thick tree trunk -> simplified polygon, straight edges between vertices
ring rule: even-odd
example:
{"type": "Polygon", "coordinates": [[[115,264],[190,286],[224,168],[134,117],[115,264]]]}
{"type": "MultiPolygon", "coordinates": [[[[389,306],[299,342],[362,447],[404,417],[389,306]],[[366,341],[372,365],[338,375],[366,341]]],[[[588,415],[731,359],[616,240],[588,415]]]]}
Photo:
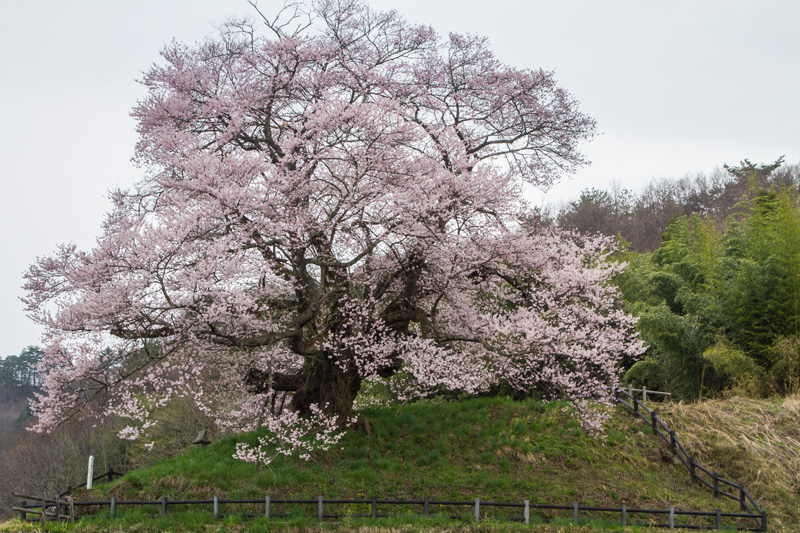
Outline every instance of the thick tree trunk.
{"type": "Polygon", "coordinates": [[[292,406],[302,413],[308,412],[311,404],[319,404],[325,413],[338,416],[339,425],[345,425],[352,415],[353,403],[360,389],[361,379],[353,364],[348,364],[344,370],[333,359],[329,359],[325,356],[308,361],[301,371],[302,377],[302,383],[292,398],[292,406]]]}

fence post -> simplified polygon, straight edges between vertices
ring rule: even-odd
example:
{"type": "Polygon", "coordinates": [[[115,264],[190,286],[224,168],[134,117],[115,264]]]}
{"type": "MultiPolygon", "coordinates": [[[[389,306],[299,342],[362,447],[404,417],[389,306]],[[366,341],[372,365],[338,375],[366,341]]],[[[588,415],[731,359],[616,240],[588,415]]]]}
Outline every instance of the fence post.
{"type": "MultiPolygon", "coordinates": [[[[24,522],[27,520],[27,512],[25,511],[20,511],[20,520],[24,522]]],[[[27,501],[23,500],[22,499],[20,506],[23,508],[25,508],[27,504],[27,501]]]]}
{"type": "Polygon", "coordinates": [[[718,530],[721,529],[721,511],[720,509],[716,509],[716,522],[715,522],[717,531],[718,530]]]}
{"type": "Polygon", "coordinates": [[[657,434],[657,413],[655,409],[651,411],[651,422],[652,430],[654,434],[657,434]]]}
{"type": "Polygon", "coordinates": [[[61,510],[60,497],[57,495],[55,499],[56,506],[55,507],[55,517],[56,523],[60,521],[61,514],[61,510]]]}
{"type": "Polygon", "coordinates": [[[87,477],[86,488],[91,489],[93,485],[94,477],[93,479],[94,467],[94,459],[93,455],[90,455],[88,461],[87,477]]]}
{"type": "Polygon", "coordinates": [[[762,533],[767,531],[767,515],[766,511],[762,511],[761,514],[761,521],[762,519],[761,529],[762,533]]]}
{"type": "Polygon", "coordinates": [[[625,504],[622,504],[621,509],[621,524],[624,529],[627,525],[627,508],[625,504]]]}
{"type": "Polygon", "coordinates": [[[371,500],[371,516],[373,519],[377,518],[377,499],[375,495],[372,495],[371,500]]]}
{"type": "Polygon", "coordinates": [[[167,513],[167,504],[168,500],[166,496],[162,496],[161,502],[162,506],[162,515],[166,515],[167,513]]]}
{"type": "Polygon", "coordinates": [[[318,498],[318,517],[319,521],[322,521],[324,516],[323,507],[323,497],[321,494],[318,498]]]}
{"type": "Polygon", "coordinates": [[[744,484],[740,482],[739,487],[739,499],[740,509],[744,511],[745,510],[745,495],[744,484]]]}
{"type": "Polygon", "coordinates": [[[268,522],[269,520],[270,522],[271,508],[271,496],[267,494],[265,497],[265,516],[268,522]]]}
{"type": "Polygon", "coordinates": [[[70,516],[70,521],[74,521],[75,520],[74,499],[71,495],[69,498],[70,516]]]}
{"type": "Polygon", "coordinates": [[[715,471],[713,474],[713,493],[715,498],[719,498],[719,477],[718,475],[715,471]]]}
{"type": "Polygon", "coordinates": [[[112,472],[113,472],[112,468],[109,467],[105,475],[106,477],[106,483],[110,483],[112,480],[112,472]]]}
{"type": "Polygon", "coordinates": [[[674,530],[675,528],[675,521],[674,506],[670,506],[669,509],[669,526],[670,530],[674,530]]]}
{"type": "Polygon", "coordinates": [[[645,402],[647,401],[647,390],[645,385],[642,385],[642,401],[645,402]]]}
{"type": "Polygon", "coordinates": [[[614,395],[615,403],[619,403],[620,397],[619,390],[620,389],[616,388],[614,390],[614,395]]]}
{"type": "Polygon", "coordinates": [[[638,400],[634,399],[636,398],[634,396],[632,399],[633,402],[634,412],[635,415],[639,415],[639,405],[638,400]]]}
{"type": "Polygon", "coordinates": [[[429,500],[427,496],[424,499],[423,508],[424,516],[429,516],[429,500]]]}
{"type": "Polygon", "coordinates": [[[213,514],[216,519],[219,515],[219,499],[218,495],[214,495],[213,498],[213,514]]]}
{"type": "Polygon", "coordinates": [[[44,527],[46,519],[45,512],[46,514],[46,496],[43,492],[41,507],[41,520],[40,520],[43,527],[44,527]]]}
{"type": "Polygon", "coordinates": [[[474,518],[476,522],[480,522],[480,500],[476,496],[475,500],[474,513],[474,518]]]}
{"type": "Polygon", "coordinates": [[[689,469],[691,477],[694,478],[696,477],[696,471],[695,464],[694,460],[692,456],[689,456],[689,469]]]}
{"type": "Polygon", "coordinates": [[[112,496],[110,502],[110,517],[114,519],[116,512],[116,504],[117,504],[115,496],[112,496]]]}
{"type": "Polygon", "coordinates": [[[524,508],[523,515],[524,521],[526,525],[529,524],[530,520],[530,504],[529,500],[524,500],[524,508]]]}
{"type": "Polygon", "coordinates": [[[573,521],[576,525],[578,522],[578,515],[579,507],[577,502],[573,502],[573,521]]]}

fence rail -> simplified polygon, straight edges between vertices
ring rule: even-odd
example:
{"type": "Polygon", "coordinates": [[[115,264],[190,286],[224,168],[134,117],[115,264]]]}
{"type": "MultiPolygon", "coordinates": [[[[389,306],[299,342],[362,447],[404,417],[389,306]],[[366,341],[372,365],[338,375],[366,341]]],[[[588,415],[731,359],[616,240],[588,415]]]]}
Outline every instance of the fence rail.
{"type": "Polygon", "coordinates": [[[28,506],[23,499],[20,507],[12,507],[12,511],[17,511],[21,513],[21,517],[23,521],[27,519],[27,513],[39,516],[32,521],[40,521],[43,527],[47,520],[74,520],[75,515],[73,498],[69,497],[64,499],[60,496],[53,498],[48,498],[45,494],[40,498],[14,492],[12,495],[17,498],[36,500],[38,503],[28,506]]]}
{"type": "MultiPolygon", "coordinates": [[[[283,512],[275,512],[274,505],[316,506],[316,513],[304,515],[321,520],[346,518],[381,518],[393,516],[385,512],[385,506],[422,507],[422,515],[427,517],[439,514],[432,511],[434,507],[456,508],[465,507],[467,512],[463,514],[444,514],[452,519],[462,519],[469,517],[477,521],[487,518],[486,508],[517,509],[519,513],[514,516],[489,516],[495,520],[502,520],[531,523],[531,510],[571,511],[572,521],[577,524],[587,517],[584,513],[607,513],[617,516],[607,519],[617,521],[624,527],[631,526],[662,527],[672,529],[719,529],[723,527],[743,531],[766,531],[766,513],[726,513],[717,508],[714,512],[700,511],[684,511],[671,507],[665,510],[628,508],[624,505],[614,508],[592,506],[538,504],[526,500],[522,502],[486,502],[476,498],[472,500],[432,500],[427,498],[410,500],[378,499],[374,496],[369,499],[344,499],[319,497],[315,499],[294,499],[272,498],[269,494],[260,499],[222,499],[215,495],[212,499],[194,500],[170,500],[166,497],[156,500],[117,500],[114,496],[110,500],[94,501],[75,501],[71,503],[76,507],[109,507],[110,516],[115,517],[120,506],[151,506],[160,507],[160,514],[166,515],[170,506],[201,505],[212,505],[214,517],[220,517],[222,505],[259,505],[264,511],[255,516],[264,516],[267,520],[292,516],[285,507],[283,512]],[[636,522],[628,520],[631,515],[655,515],[664,517],[667,522],[636,522]],[[331,506],[364,505],[363,513],[332,512],[331,506]],[[759,527],[751,527],[734,524],[722,524],[725,518],[742,519],[755,519],[759,527]],[[679,522],[679,517],[704,517],[708,519],[704,524],[679,522]],[[379,512],[379,506],[384,506],[384,512],[379,512]]],[[[41,514],[31,509],[42,507],[40,502],[16,509],[24,512],[41,514]]]]}
{"type": "MultiPolygon", "coordinates": [[[[696,462],[676,436],[657,415],[657,411],[648,407],[633,395],[638,389],[617,389],[614,393],[616,402],[625,406],[650,426],[653,432],[664,441],[687,469],[693,478],[712,489],[715,497],[724,496],[739,501],[741,513],[728,513],[716,508],[713,512],[703,511],[682,511],[671,507],[667,510],[628,508],[624,505],[614,508],[592,506],[536,504],[526,500],[522,502],[485,502],[477,498],[468,501],[419,499],[409,500],[378,499],[374,496],[369,499],[340,499],[319,497],[315,499],[292,499],[272,498],[269,494],[261,499],[222,499],[215,495],[212,499],[192,500],[170,500],[165,496],[158,500],[118,500],[114,497],[104,501],[78,501],[61,499],[75,488],[86,486],[85,482],[75,487],[70,487],[54,499],[38,498],[16,494],[16,497],[32,499],[32,503],[21,502],[20,506],[14,508],[25,521],[28,514],[38,515],[33,522],[75,517],[74,507],[109,507],[110,517],[116,517],[119,506],[158,506],[162,515],[166,515],[170,506],[212,505],[214,517],[220,516],[222,505],[260,505],[264,512],[256,516],[264,516],[268,519],[289,517],[288,506],[316,506],[316,513],[309,515],[320,520],[350,517],[373,518],[389,517],[385,506],[422,507],[422,516],[431,516],[431,506],[450,508],[467,507],[467,515],[478,521],[487,517],[486,508],[518,509],[516,516],[495,516],[492,512],[487,516],[493,519],[530,523],[532,510],[553,511],[571,511],[573,522],[578,523],[589,513],[605,513],[617,516],[609,520],[620,522],[622,526],[641,526],[695,529],[732,529],[742,531],[767,531],[767,515],[742,485],[726,479],[696,462]],[[331,512],[331,507],[342,505],[368,506],[369,512],[357,513],[331,512]],[[648,515],[665,518],[666,522],[653,523],[629,522],[629,515],[648,515]],[[723,519],[753,520],[756,525],[748,527],[739,523],[723,523],[723,519]],[[699,517],[704,523],[678,522],[679,517],[699,517]],[[283,513],[275,513],[275,505],[284,506],[283,513]],[[728,493],[722,487],[732,487],[739,493],[728,493]],[[68,500],[69,512],[62,512],[68,500]],[[378,505],[384,506],[384,513],[379,512],[378,505]],[[710,477],[705,479],[700,473],[710,477]]],[[[105,477],[107,481],[120,474],[110,469],[104,473],[94,477],[94,481],[105,477]]],[[[642,394],[661,394],[656,391],[641,389],[642,394]]],[[[460,519],[466,516],[447,514],[451,519],[460,519]]]]}
{"type": "MultiPolygon", "coordinates": [[[[107,482],[111,482],[115,476],[120,477],[124,475],[118,472],[117,472],[112,468],[108,468],[107,471],[101,474],[95,475],[92,479],[93,482],[103,479],[107,482]]],[[[86,486],[88,482],[84,481],[74,486],[68,485],[66,489],[58,495],[60,498],[65,496],[69,494],[73,491],[86,486]]]]}
{"type": "MultiPolygon", "coordinates": [[[[737,483],[721,477],[716,473],[696,462],[675,435],[674,431],[670,430],[663,421],[658,418],[656,409],[650,409],[643,402],[638,400],[633,393],[639,389],[620,389],[615,390],[614,394],[616,402],[628,408],[635,415],[650,425],[654,434],[660,437],[688,470],[692,478],[697,480],[712,490],[715,497],[723,496],[738,501],[741,510],[745,511],[754,517],[759,526],[759,531],[766,531],[766,513],[761,509],[742,483],[737,483]],[[736,489],[737,493],[726,492],[721,486],[721,484],[736,489]],[[704,474],[711,479],[705,479],[700,473],[704,474]],[[630,402],[625,400],[624,398],[628,398],[630,402]]],[[[653,390],[646,393],[653,394],[653,390]]]]}

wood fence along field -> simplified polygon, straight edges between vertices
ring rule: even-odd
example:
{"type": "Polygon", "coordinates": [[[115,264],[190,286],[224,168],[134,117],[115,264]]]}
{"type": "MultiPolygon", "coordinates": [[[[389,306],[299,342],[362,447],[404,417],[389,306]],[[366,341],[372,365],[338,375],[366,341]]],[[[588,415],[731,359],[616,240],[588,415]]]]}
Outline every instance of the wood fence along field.
{"type": "Polygon", "coordinates": [[[724,496],[738,501],[741,509],[755,518],[760,527],[759,531],[766,531],[766,512],[761,509],[742,483],[737,483],[723,478],[696,462],[676,436],[674,431],[669,429],[658,417],[655,409],[650,409],[642,402],[635,398],[634,390],[616,389],[615,394],[615,401],[631,410],[633,414],[649,424],[654,434],[660,437],[688,470],[692,478],[697,480],[712,490],[715,497],[724,496]],[[722,486],[735,489],[736,494],[728,493],[722,486]],[[704,479],[701,473],[706,474],[709,479],[704,479]],[[630,402],[622,398],[627,398],[630,402]]]}
{"type": "MultiPolygon", "coordinates": [[[[316,506],[316,514],[307,513],[303,516],[315,517],[319,520],[350,518],[384,518],[396,516],[385,512],[385,506],[422,507],[422,517],[444,515],[453,520],[468,518],[478,521],[485,519],[512,521],[531,523],[531,510],[571,511],[573,523],[582,523],[581,513],[608,513],[616,516],[609,517],[605,521],[615,521],[623,526],[644,526],[670,528],[713,529],[725,528],[747,531],[766,531],[766,520],[759,522],[766,515],[756,515],[749,513],[726,513],[717,509],[713,512],[676,510],[673,506],[665,510],[628,508],[624,505],[617,508],[582,506],[577,503],[566,505],[536,504],[526,500],[522,502],[484,502],[477,498],[471,501],[431,500],[427,498],[419,500],[361,499],[340,499],[319,497],[315,499],[274,499],[268,495],[260,499],[223,499],[216,496],[206,500],[169,500],[165,497],[159,500],[117,500],[114,496],[110,500],[70,502],[76,507],[83,506],[110,507],[110,517],[115,517],[120,506],[149,506],[160,507],[160,515],[167,515],[169,506],[203,505],[212,506],[215,518],[221,516],[221,506],[257,505],[264,509],[263,513],[256,514],[248,513],[249,517],[264,516],[268,520],[302,515],[288,513],[287,506],[316,506]],[[629,522],[629,515],[661,515],[665,522],[629,522]],[[757,519],[757,527],[723,524],[723,518],[757,519]],[[517,516],[487,516],[486,511],[491,508],[518,509],[517,516]],[[331,512],[331,506],[362,505],[367,512],[331,512]],[[677,522],[680,516],[693,517],[707,517],[707,524],[677,522]],[[443,512],[442,507],[449,508],[467,507],[465,514],[452,514],[443,512]],[[283,512],[274,512],[277,505],[284,506],[283,512]],[[383,512],[379,512],[379,505],[384,507],[383,512]]],[[[22,513],[35,513],[41,517],[41,512],[32,510],[42,505],[35,503],[14,508],[22,513]]],[[[46,514],[46,520],[55,520],[53,511],[46,514]]],[[[52,500],[48,500],[47,505],[52,507],[52,500]]]]}
{"type": "MultiPolygon", "coordinates": [[[[22,519],[26,521],[28,513],[37,515],[36,521],[75,519],[74,507],[109,507],[110,517],[115,517],[120,506],[149,506],[160,507],[160,514],[166,515],[170,506],[206,505],[212,507],[215,518],[221,516],[221,506],[238,506],[240,513],[242,506],[259,506],[264,511],[248,516],[264,516],[267,520],[297,516],[289,512],[289,507],[316,507],[316,513],[304,513],[319,520],[350,518],[383,518],[394,516],[386,512],[387,506],[403,506],[407,510],[421,507],[423,517],[445,514],[452,519],[470,518],[479,521],[483,519],[502,520],[531,523],[531,510],[570,512],[573,523],[579,523],[600,514],[604,520],[619,523],[623,526],[641,526],[698,529],[732,529],[744,531],[767,531],[767,516],[743,486],[723,478],[695,462],[671,430],[658,418],[655,410],[648,408],[629,391],[615,390],[615,400],[628,408],[650,425],[654,433],[662,438],[679,458],[692,476],[713,490],[715,497],[724,496],[739,501],[742,513],[727,513],[717,509],[711,512],[677,510],[673,507],[666,509],[648,509],[628,508],[624,505],[614,508],[592,506],[537,504],[526,500],[522,502],[485,502],[478,498],[465,501],[451,501],[423,499],[411,500],[378,499],[374,496],[369,499],[337,499],[320,496],[315,499],[278,499],[267,495],[259,499],[222,499],[217,496],[203,500],[170,500],[166,497],[156,500],[117,500],[115,496],[103,501],[79,501],[42,498],[34,503],[24,502],[13,510],[19,511],[22,519]],[[639,516],[645,515],[656,517],[654,522],[629,522],[630,515],[639,516]],[[694,517],[703,523],[678,522],[679,517],[694,517]],[[720,486],[736,488],[739,494],[731,494],[720,486]],[[512,516],[495,514],[513,509],[517,513],[512,516]],[[464,514],[451,514],[453,509],[466,508],[464,514]],[[754,522],[749,526],[739,524],[740,519],[754,522]],[[723,523],[723,519],[736,519],[737,523],[723,523]],[[356,506],[360,512],[354,512],[352,507],[344,509],[340,506],[356,506]],[[62,511],[62,507],[68,503],[71,512],[62,511]],[[710,476],[711,481],[702,478],[701,472],[710,476]]],[[[96,477],[109,479],[117,473],[110,470],[96,477]]]]}

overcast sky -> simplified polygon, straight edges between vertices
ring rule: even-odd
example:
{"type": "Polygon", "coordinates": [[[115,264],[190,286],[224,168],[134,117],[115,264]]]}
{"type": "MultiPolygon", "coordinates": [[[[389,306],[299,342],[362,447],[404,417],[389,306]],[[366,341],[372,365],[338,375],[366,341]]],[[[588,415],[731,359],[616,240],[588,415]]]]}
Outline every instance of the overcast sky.
{"type": "MultiPolygon", "coordinates": [[[[488,36],[500,61],[519,67],[553,70],[558,81],[580,101],[582,110],[597,119],[599,135],[583,149],[593,163],[536,200],[555,204],[577,196],[583,187],[608,187],[612,180],[635,191],[653,178],[684,176],[749,159],[755,162],[771,162],[784,154],[788,163],[800,163],[800,31],[800,3],[792,0],[672,0],[668,2],[605,0],[373,0],[370,4],[378,10],[397,9],[410,21],[432,25],[439,33],[464,32],[488,36]]],[[[5,1],[0,19],[0,108],[3,126],[0,130],[0,211],[2,260],[0,264],[0,356],[19,353],[24,346],[38,343],[40,331],[25,315],[20,301],[23,270],[37,257],[51,253],[59,243],[74,242],[84,249],[92,247],[108,205],[107,190],[130,185],[140,173],[130,163],[136,136],[129,110],[144,93],[135,80],[158,58],[158,51],[170,40],[193,42],[216,33],[215,27],[230,16],[254,14],[244,0],[40,0],[39,2],[5,1]]],[[[259,8],[273,14],[283,1],[260,0],[259,8]]]]}

